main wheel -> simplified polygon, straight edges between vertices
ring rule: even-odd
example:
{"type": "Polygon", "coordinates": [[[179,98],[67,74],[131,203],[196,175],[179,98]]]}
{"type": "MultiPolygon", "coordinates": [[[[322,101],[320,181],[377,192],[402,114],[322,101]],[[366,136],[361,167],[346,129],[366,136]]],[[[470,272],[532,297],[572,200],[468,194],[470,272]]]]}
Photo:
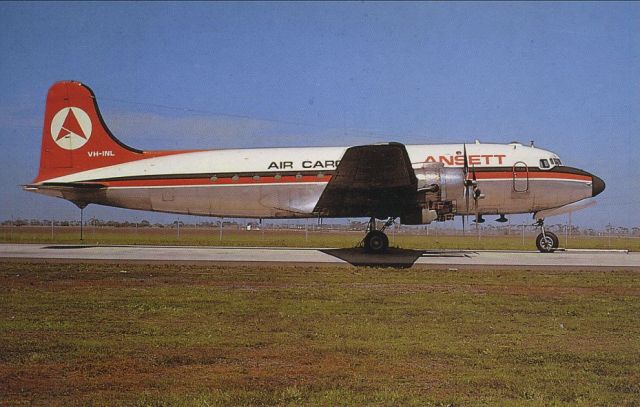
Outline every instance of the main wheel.
{"type": "Polygon", "coordinates": [[[381,253],[387,250],[389,245],[388,237],[383,232],[379,231],[370,231],[365,237],[364,241],[364,245],[365,251],[372,253],[381,253]]]}
{"type": "Polygon", "coordinates": [[[550,232],[545,232],[545,234],[540,233],[536,239],[536,245],[539,251],[543,253],[551,253],[555,251],[559,246],[559,241],[557,237],[554,233],[550,232]]]}

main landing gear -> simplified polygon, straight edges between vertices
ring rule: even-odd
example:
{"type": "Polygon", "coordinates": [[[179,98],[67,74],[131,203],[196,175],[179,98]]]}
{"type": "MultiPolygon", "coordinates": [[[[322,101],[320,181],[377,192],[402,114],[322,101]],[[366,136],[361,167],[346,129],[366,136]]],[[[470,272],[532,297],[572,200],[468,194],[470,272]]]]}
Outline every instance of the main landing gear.
{"type": "Polygon", "coordinates": [[[537,236],[536,241],[536,245],[538,249],[541,253],[551,253],[555,251],[559,246],[559,239],[555,234],[551,232],[545,231],[544,224],[543,220],[541,219],[535,224],[541,228],[541,233],[537,236]]]}
{"type": "Polygon", "coordinates": [[[383,253],[389,248],[389,241],[387,236],[384,232],[385,229],[393,224],[396,218],[389,218],[380,230],[376,230],[376,219],[372,217],[369,221],[367,228],[367,233],[361,243],[367,253],[383,253]]]}

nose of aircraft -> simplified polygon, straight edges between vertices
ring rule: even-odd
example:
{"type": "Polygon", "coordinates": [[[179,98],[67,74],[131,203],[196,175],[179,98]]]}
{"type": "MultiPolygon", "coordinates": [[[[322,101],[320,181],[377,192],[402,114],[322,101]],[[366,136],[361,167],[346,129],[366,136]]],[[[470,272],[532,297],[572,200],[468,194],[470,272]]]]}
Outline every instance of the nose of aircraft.
{"type": "Polygon", "coordinates": [[[592,175],[592,196],[594,197],[602,192],[605,188],[605,182],[600,178],[594,175],[592,175]]]}

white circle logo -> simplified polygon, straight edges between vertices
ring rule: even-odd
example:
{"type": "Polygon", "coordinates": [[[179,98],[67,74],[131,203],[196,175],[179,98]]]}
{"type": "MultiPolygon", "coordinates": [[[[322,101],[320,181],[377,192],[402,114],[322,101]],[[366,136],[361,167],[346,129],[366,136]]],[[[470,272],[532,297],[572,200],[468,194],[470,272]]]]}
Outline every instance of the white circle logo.
{"type": "Polygon", "coordinates": [[[58,146],[64,149],[73,150],[80,148],[88,141],[91,136],[92,128],[91,120],[86,112],[77,107],[66,107],[57,112],[53,118],[50,125],[51,136],[58,146]]]}

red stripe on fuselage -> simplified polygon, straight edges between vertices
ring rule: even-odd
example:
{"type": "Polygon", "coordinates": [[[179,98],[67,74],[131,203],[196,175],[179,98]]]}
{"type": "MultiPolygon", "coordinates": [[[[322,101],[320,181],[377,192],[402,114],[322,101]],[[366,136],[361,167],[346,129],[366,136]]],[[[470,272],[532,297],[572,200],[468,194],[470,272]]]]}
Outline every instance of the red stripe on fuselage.
{"type": "Polygon", "coordinates": [[[243,176],[239,177],[235,180],[231,177],[219,177],[214,181],[209,178],[173,178],[133,180],[112,181],[100,182],[110,187],[146,187],[179,186],[196,186],[219,185],[252,185],[282,183],[315,182],[327,182],[331,179],[331,175],[316,176],[318,175],[308,175],[302,176],[289,175],[282,176],[278,179],[274,176],[262,176],[255,180],[252,176],[243,176]]]}
{"type": "MultiPolygon", "coordinates": [[[[240,176],[234,180],[232,176],[224,176],[218,177],[215,181],[208,178],[201,177],[193,178],[169,178],[147,179],[119,180],[99,181],[103,184],[109,187],[155,187],[188,186],[233,185],[287,184],[318,182],[325,183],[330,181],[332,175],[284,175],[277,179],[275,175],[261,176],[255,180],[253,176],[240,176]]],[[[523,179],[528,175],[529,180],[535,180],[556,179],[588,182],[592,182],[591,177],[585,175],[555,172],[537,172],[518,172],[517,174],[519,179],[523,179]]],[[[513,171],[476,171],[476,179],[481,180],[513,180],[513,171]]],[[[473,176],[469,174],[470,180],[473,176]]]]}
{"type": "MultiPolygon", "coordinates": [[[[481,180],[495,180],[508,179],[510,180],[514,178],[514,174],[516,174],[518,179],[523,179],[528,176],[529,179],[562,179],[582,181],[590,182],[592,181],[591,177],[584,175],[559,172],[528,172],[524,171],[520,172],[506,171],[485,171],[487,172],[477,171],[476,174],[476,179],[481,180]]],[[[469,173],[468,178],[472,179],[473,175],[469,173]]]]}

